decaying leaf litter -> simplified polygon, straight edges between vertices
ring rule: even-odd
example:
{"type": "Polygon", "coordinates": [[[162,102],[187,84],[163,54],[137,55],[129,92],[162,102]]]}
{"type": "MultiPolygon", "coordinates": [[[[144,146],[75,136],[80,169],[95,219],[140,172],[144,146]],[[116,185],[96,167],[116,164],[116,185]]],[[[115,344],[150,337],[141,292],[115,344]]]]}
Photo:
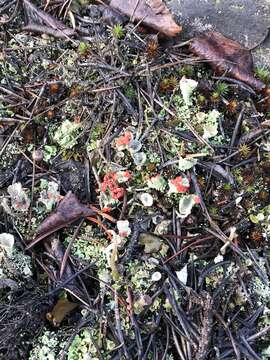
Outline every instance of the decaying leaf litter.
{"type": "Polygon", "coordinates": [[[269,216],[270,152],[269,133],[269,70],[263,67],[253,70],[251,53],[236,43],[215,32],[199,34],[193,39],[181,38],[181,26],[177,25],[161,1],[112,1],[110,6],[100,1],[95,4],[76,1],[2,1],[0,5],[1,37],[1,85],[0,153],[1,217],[0,228],[1,270],[1,329],[0,352],[4,359],[215,359],[269,359],[269,216]]]}

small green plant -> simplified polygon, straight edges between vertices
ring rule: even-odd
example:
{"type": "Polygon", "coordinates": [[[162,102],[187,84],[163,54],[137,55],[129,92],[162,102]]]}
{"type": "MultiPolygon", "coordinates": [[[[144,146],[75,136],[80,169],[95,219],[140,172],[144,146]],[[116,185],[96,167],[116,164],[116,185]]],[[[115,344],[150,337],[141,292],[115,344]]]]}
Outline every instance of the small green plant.
{"type": "Polygon", "coordinates": [[[88,44],[84,42],[80,42],[78,49],[80,56],[87,56],[89,53],[90,48],[89,44],[88,44]]]}
{"type": "Polygon", "coordinates": [[[232,185],[229,183],[225,183],[223,186],[223,190],[227,191],[231,191],[232,189],[232,185]]]}
{"type": "Polygon", "coordinates": [[[195,70],[194,72],[194,67],[191,65],[188,64],[181,67],[179,71],[180,75],[188,77],[188,78],[192,78],[194,76],[195,70]]]}
{"type": "Polygon", "coordinates": [[[126,97],[127,97],[132,100],[133,99],[136,97],[136,92],[133,86],[132,85],[128,85],[124,91],[126,97]]]}
{"type": "Polygon", "coordinates": [[[267,67],[263,66],[262,66],[255,68],[255,73],[258,78],[262,81],[267,83],[268,82],[270,81],[270,71],[267,67]]]}
{"type": "Polygon", "coordinates": [[[219,211],[217,207],[213,206],[212,205],[209,209],[210,214],[213,216],[217,216],[219,213],[219,211]]]}
{"type": "Polygon", "coordinates": [[[220,99],[220,94],[216,91],[215,91],[211,94],[210,99],[213,104],[215,104],[219,103],[220,99]]]}
{"type": "Polygon", "coordinates": [[[239,147],[239,152],[241,156],[245,159],[246,159],[250,156],[251,150],[250,146],[246,144],[241,144],[239,147]]]}
{"type": "Polygon", "coordinates": [[[104,126],[103,128],[102,124],[96,124],[93,128],[91,134],[89,138],[89,142],[87,145],[88,152],[98,148],[100,142],[102,138],[102,135],[104,131],[104,126]]]}
{"type": "Polygon", "coordinates": [[[204,95],[200,94],[199,94],[197,98],[197,101],[198,105],[205,105],[206,103],[206,97],[204,95]]]}
{"type": "Polygon", "coordinates": [[[227,84],[223,82],[218,82],[215,87],[215,92],[220,96],[224,96],[228,95],[229,89],[229,88],[228,84],[227,84]]]}
{"type": "Polygon", "coordinates": [[[120,39],[124,37],[124,31],[123,27],[119,24],[117,24],[112,28],[112,32],[113,36],[117,39],[120,39]]]}

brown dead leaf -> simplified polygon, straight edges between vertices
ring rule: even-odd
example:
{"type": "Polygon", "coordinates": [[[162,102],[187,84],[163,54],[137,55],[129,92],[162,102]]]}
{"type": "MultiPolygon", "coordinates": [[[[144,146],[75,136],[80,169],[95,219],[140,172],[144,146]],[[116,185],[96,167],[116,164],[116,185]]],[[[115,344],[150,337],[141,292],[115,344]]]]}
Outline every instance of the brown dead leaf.
{"type": "Polygon", "coordinates": [[[263,82],[255,78],[253,71],[253,59],[250,51],[242,46],[238,43],[232,40],[227,38],[220,33],[214,31],[210,31],[202,34],[192,39],[190,46],[191,52],[203,59],[209,61],[212,68],[220,73],[224,73],[225,72],[234,78],[243,82],[260,92],[264,90],[266,86],[263,82]]]}
{"type": "Polygon", "coordinates": [[[58,230],[69,225],[75,221],[82,217],[88,217],[93,215],[96,213],[85,205],[81,204],[77,198],[72,192],[68,192],[64,198],[60,203],[55,211],[46,218],[37,229],[37,235],[35,239],[28,245],[27,249],[31,248],[34,245],[41,240],[58,230]]]}
{"type": "Polygon", "coordinates": [[[54,327],[59,327],[61,323],[68,314],[78,306],[78,304],[70,302],[68,299],[59,299],[52,310],[52,311],[47,313],[46,316],[47,320],[51,322],[54,327]]]}
{"type": "Polygon", "coordinates": [[[23,4],[25,23],[23,30],[28,31],[40,33],[48,33],[56,37],[65,38],[72,35],[75,33],[74,29],[67,27],[60,21],[55,18],[44,11],[38,8],[29,0],[23,0],[22,4],[23,4]]]}
{"type": "Polygon", "coordinates": [[[177,25],[173,19],[172,15],[169,10],[164,3],[160,0],[111,0],[110,6],[120,12],[130,17],[132,21],[138,22],[142,21],[142,24],[159,32],[169,37],[173,37],[182,31],[182,27],[177,25]]]}

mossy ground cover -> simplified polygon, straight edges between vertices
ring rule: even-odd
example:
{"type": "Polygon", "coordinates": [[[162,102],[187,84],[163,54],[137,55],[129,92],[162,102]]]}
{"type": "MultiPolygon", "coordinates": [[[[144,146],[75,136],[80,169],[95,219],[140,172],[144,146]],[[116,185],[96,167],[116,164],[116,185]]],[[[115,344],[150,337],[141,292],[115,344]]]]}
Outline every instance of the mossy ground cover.
{"type": "MultiPolygon", "coordinates": [[[[106,26],[96,5],[83,7],[74,1],[66,20],[59,5],[48,4],[47,11],[69,24],[74,20],[88,34],[79,39],[58,39],[45,35],[35,35],[19,31],[17,19],[6,25],[1,33],[0,92],[0,192],[1,208],[0,231],[0,291],[1,295],[0,354],[3,359],[55,360],[114,359],[269,359],[270,288],[269,284],[270,154],[269,111],[262,96],[254,95],[247,87],[217,78],[207,65],[190,56],[181,40],[177,42],[165,41],[131,24],[124,26],[106,26]],[[40,224],[48,217],[70,190],[83,202],[101,210],[95,221],[80,219],[26,250],[40,224]],[[63,253],[68,255],[63,266],[63,253]]],[[[270,73],[266,66],[256,69],[256,76],[269,85],[270,73]]]]}

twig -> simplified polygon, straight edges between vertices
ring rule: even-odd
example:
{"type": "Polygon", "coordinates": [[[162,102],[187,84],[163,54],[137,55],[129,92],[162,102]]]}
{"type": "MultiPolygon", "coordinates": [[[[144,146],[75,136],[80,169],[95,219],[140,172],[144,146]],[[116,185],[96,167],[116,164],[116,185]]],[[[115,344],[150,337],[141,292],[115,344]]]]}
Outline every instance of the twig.
{"type": "Polygon", "coordinates": [[[114,297],[115,315],[115,322],[116,328],[118,335],[119,340],[121,345],[122,345],[124,354],[126,359],[131,359],[131,358],[128,352],[123,335],[122,330],[121,322],[120,317],[119,306],[119,302],[117,292],[115,292],[114,297]]]}
{"type": "Polygon", "coordinates": [[[35,180],[36,162],[35,158],[33,158],[32,175],[31,193],[30,205],[29,214],[28,232],[30,232],[30,229],[32,225],[31,220],[32,222],[32,211],[33,207],[34,193],[35,180]]]}
{"type": "Polygon", "coordinates": [[[60,279],[61,279],[65,270],[65,269],[70,252],[73,244],[76,239],[77,236],[82,226],[85,219],[82,219],[78,226],[77,227],[66,249],[63,257],[60,269],[60,279]]]}
{"type": "Polygon", "coordinates": [[[62,38],[66,39],[67,38],[75,45],[77,44],[68,36],[76,34],[74,30],[70,31],[64,31],[66,30],[61,31],[57,29],[54,29],[44,25],[34,24],[30,23],[22,27],[22,29],[23,31],[39,33],[40,34],[45,34],[53,36],[57,38],[62,38]]]}
{"type": "Polygon", "coordinates": [[[239,115],[235,125],[231,140],[230,145],[229,156],[232,153],[233,147],[235,144],[237,135],[241,126],[245,109],[245,105],[244,107],[243,105],[239,115]]]}
{"type": "Polygon", "coordinates": [[[52,291],[48,292],[45,296],[47,296],[49,297],[55,294],[60,290],[62,289],[67,285],[73,280],[84,272],[93,267],[95,265],[91,263],[90,263],[82,269],[77,272],[68,278],[63,282],[59,285],[55,287],[52,291]]]}

